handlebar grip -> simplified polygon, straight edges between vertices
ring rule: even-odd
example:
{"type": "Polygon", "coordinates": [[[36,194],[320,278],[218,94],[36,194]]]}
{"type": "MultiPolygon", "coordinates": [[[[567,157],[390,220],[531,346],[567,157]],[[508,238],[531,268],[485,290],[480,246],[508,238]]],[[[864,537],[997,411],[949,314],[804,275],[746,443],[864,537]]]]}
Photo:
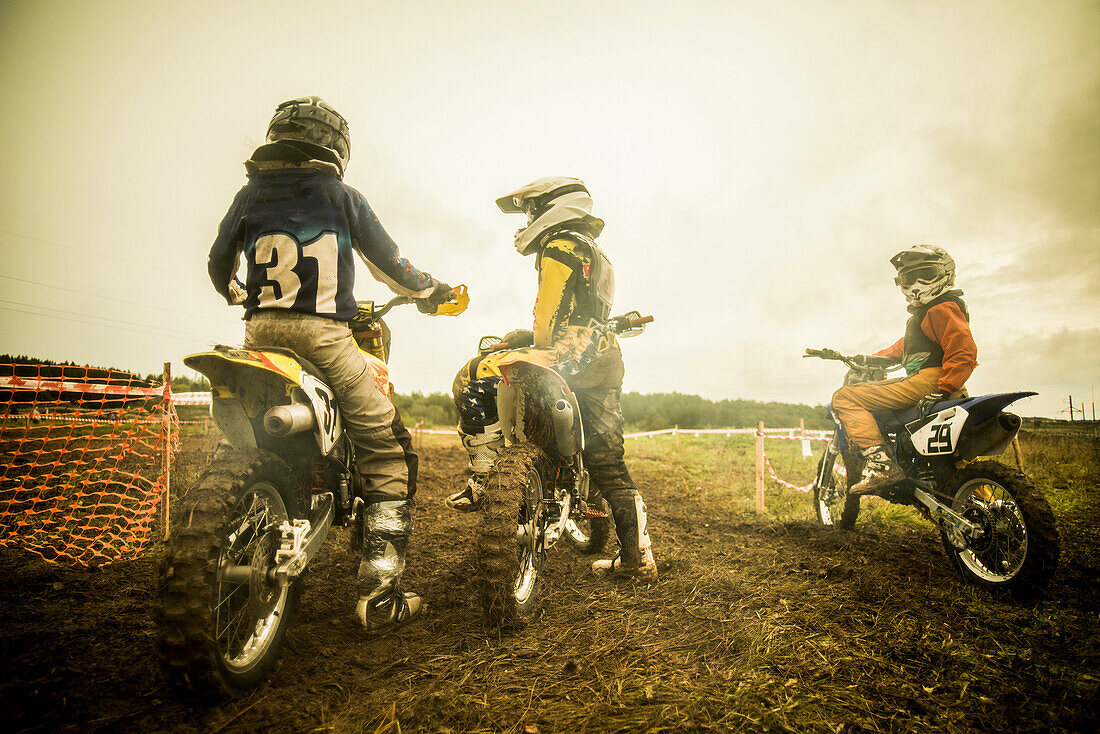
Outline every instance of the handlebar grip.
{"type": "Polygon", "coordinates": [[[650,315],[645,316],[629,320],[629,326],[632,328],[640,326],[654,321],[654,317],[650,315]]]}

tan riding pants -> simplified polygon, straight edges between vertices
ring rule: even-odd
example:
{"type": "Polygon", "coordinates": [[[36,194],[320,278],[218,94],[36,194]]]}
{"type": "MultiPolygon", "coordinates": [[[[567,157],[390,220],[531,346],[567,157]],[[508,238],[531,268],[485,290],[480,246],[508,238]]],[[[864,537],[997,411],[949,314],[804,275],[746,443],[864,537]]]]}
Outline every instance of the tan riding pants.
{"type": "Polygon", "coordinates": [[[356,447],[356,463],[360,473],[367,481],[367,501],[411,498],[415,490],[417,456],[412,450],[409,433],[402,423],[391,400],[376,383],[374,369],[357,346],[346,323],[323,317],[281,309],[271,309],[256,312],[246,324],[245,348],[254,349],[270,346],[290,349],[323,371],[335,393],[350,440],[356,447]]]}
{"type": "Polygon", "coordinates": [[[937,390],[940,371],[939,366],[920,370],[914,375],[882,381],[856,384],[842,387],[833,395],[832,402],[833,411],[844,427],[851,446],[860,450],[884,444],[884,439],[871,412],[900,410],[914,406],[920,399],[937,390]]]}

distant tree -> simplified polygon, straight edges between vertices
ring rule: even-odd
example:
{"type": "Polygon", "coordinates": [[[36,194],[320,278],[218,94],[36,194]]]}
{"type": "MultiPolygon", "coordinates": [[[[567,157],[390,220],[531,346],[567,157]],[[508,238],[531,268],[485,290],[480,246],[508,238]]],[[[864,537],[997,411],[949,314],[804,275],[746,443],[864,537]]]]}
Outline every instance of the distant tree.
{"type": "Polygon", "coordinates": [[[802,404],[751,401],[742,399],[713,401],[694,395],[675,393],[650,394],[628,393],[622,397],[622,408],[627,429],[633,431],[656,430],[678,426],[686,428],[726,428],[755,426],[762,419],[766,425],[777,427],[795,427],[804,419],[806,427],[826,429],[832,427],[824,406],[810,406],[802,404]]]}
{"type": "Polygon", "coordinates": [[[452,427],[457,425],[457,412],[451,394],[438,392],[426,395],[417,391],[407,395],[397,394],[393,395],[393,402],[398,409],[406,426],[411,426],[422,420],[428,426],[445,426],[452,427]]]}

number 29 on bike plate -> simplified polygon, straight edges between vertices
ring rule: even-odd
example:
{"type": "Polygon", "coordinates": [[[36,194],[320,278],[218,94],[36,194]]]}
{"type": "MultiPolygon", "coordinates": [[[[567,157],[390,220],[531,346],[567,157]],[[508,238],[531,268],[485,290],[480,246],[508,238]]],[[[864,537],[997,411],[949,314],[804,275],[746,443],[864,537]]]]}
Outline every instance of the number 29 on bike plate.
{"type": "Polygon", "coordinates": [[[968,415],[967,411],[958,406],[940,412],[931,421],[912,433],[912,442],[918,453],[925,455],[933,455],[950,454],[954,452],[959,435],[968,415]]]}

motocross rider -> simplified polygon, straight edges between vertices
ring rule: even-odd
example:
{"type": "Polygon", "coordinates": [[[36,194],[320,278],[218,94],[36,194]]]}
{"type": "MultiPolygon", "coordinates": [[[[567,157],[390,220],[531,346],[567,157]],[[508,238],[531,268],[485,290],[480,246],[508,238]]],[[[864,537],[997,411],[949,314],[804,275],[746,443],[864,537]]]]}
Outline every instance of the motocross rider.
{"type": "Polygon", "coordinates": [[[958,394],[965,395],[964,385],[977,365],[977,348],[969,327],[969,314],[960,289],[954,289],[955,262],[940,246],[914,245],[896,254],[890,261],[897,271],[896,281],[907,301],[910,314],[903,338],[875,355],[895,359],[905,368],[906,377],[844,386],[832,398],[832,410],[844,426],[852,448],[859,451],[866,461],[861,477],[849,490],[853,494],[873,493],[902,479],[902,470],[888,452],[872,411],[895,411],[917,406],[921,418],[926,417],[937,403],[958,394]]]}
{"type": "MultiPolygon", "coordinates": [[[[583,182],[577,178],[551,177],[534,181],[496,200],[499,208],[506,213],[525,213],[528,222],[515,233],[515,247],[522,256],[534,254],[538,280],[533,331],[516,330],[504,337],[504,344],[557,370],[578,398],[584,433],[584,459],[593,487],[610,505],[621,550],[611,560],[597,560],[592,567],[597,575],[653,581],[658,575],[647,528],[646,508],[624,462],[623,419],[619,402],[625,368],[615,333],[607,326],[614,293],[613,269],[595,240],[605,223],[591,214],[592,200],[583,182]]],[[[456,376],[453,391],[460,418],[459,435],[469,454],[472,475],[462,490],[448,498],[447,505],[459,511],[476,511],[484,497],[484,480],[505,440],[495,406],[496,385],[501,376],[495,360],[487,360],[482,355],[468,362],[456,376]]]]}
{"type": "Polygon", "coordinates": [[[377,384],[372,366],[354,342],[348,323],[358,312],[353,295],[355,254],[362,258],[374,277],[399,294],[422,300],[417,306],[428,312],[451,297],[451,288],[405,260],[362,194],[342,181],[351,151],[348,122],[320,97],[312,96],[285,101],[276,108],[265,141],[244,164],[249,179],[233,200],[209,254],[208,270],[215,289],[230,303],[245,306],[245,348],[286,347],[321,368],[335,392],[356,457],[356,466],[365,483],[365,517],[355,616],[367,632],[380,632],[415,619],[424,608],[420,596],[402,590],[399,584],[412,525],[412,508],[419,459],[412,449],[410,436],[389,396],[377,384]],[[242,255],[248,270],[243,284],[235,276],[242,255]]]}

